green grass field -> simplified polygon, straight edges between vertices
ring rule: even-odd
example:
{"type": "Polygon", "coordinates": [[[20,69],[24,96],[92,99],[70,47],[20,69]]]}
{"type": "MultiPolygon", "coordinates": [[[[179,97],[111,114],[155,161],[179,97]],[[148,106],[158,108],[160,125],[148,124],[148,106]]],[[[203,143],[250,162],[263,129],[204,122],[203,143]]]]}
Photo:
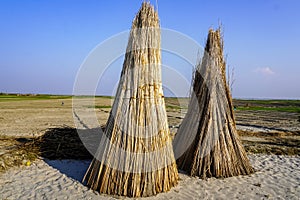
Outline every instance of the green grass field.
{"type": "MultiPolygon", "coordinates": [[[[300,113],[300,100],[253,100],[233,99],[236,110],[240,110],[263,111],[272,111],[283,112],[300,113]]],[[[0,102],[8,101],[12,101],[35,100],[42,100],[65,99],[69,99],[73,96],[61,95],[51,95],[41,94],[33,95],[27,94],[29,95],[6,94],[0,93],[0,102]]],[[[166,107],[170,109],[181,109],[180,105],[177,98],[171,97],[166,97],[166,107]]],[[[111,108],[111,106],[107,105],[96,105],[95,108],[111,108]]],[[[96,98],[112,99],[114,97],[108,96],[96,96],[96,98]]],[[[81,96],[75,98],[89,98],[92,96],[81,96]]],[[[186,107],[182,109],[186,109],[186,107]]],[[[185,98],[180,98],[183,99],[185,98]]]]}
{"type": "Polygon", "coordinates": [[[72,96],[54,95],[26,95],[8,94],[0,94],[0,102],[9,101],[15,101],[32,100],[44,100],[59,99],[63,99],[72,98],[72,96]]]}
{"type": "Polygon", "coordinates": [[[274,111],[283,112],[300,113],[300,100],[245,100],[235,99],[234,102],[234,104],[236,108],[236,110],[243,110],[262,111],[274,111]]]}
{"type": "Polygon", "coordinates": [[[261,111],[274,111],[285,112],[300,113],[300,107],[289,107],[291,106],[283,107],[262,107],[256,106],[254,107],[237,107],[236,110],[244,110],[261,111]]]}

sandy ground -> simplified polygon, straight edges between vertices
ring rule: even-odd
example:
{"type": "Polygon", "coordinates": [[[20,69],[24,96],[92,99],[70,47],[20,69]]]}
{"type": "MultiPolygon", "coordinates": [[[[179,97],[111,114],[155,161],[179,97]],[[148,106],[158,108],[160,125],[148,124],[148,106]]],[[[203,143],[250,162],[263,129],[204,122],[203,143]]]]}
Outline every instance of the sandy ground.
{"type": "MultiPolygon", "coordinates": [[[[154,197],[144,198],[147,199],[239,199],[299,199],[300,195],[300,157],[268,155],[248,155],[257,172],[249,176],[242,176],[219,179],[212,178],[205,180],[200,179],[196,177],[190,177],[180,172],[180,179],[179,184],[170,191],[166,193],[161,193],[154,197]]],[[[0,199],[116,199],[125,198],[123,197],[116,197],[100,194],[92,191],[86,187],[80,182],[89,164],[89,161],[63,160],[39,160],[28,167],[23,167],[19,170],[11,169],[4,174],[0,175],[0,199]]]]}

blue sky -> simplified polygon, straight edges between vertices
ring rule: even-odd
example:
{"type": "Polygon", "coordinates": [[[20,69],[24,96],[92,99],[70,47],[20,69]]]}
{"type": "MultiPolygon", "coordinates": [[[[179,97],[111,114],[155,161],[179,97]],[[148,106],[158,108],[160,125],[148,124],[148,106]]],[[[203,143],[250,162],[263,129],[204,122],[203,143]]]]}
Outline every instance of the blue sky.
{"type": "MultiPolygon", "coordinates": [[[[64,94],[71,94],[76,74],[84,60],[97,45],[112,36],[126,30],[130,29],[131,23],[141,4],[141,0],[80,1],[74,0],[30,1],[2,0],[0,6],[0,92],[41,93],[64,94]]],[[[300,0],[254,0],[210,1],[206,0],[182,1],[168,1],[158,0],[158,9],[162,28],[173,29],[186,35],[197,41],[200,45],[204,45],[207,34],[209,28],[218,26],[220,20],[223,24],[225,47],[225,53],[227,57],[227,64],[235,69],[233,92],[233,96],[237,98],[295,98],[300,99],[300,63],[299,59],[300,47],[300,0]]],[[[163,62],[185,74],[187,78],[192,77],[191,70],[181,69],[186,64],[182,61],[178,61],[167,54],[163,54],[163,62]]],[[[117,83],[122,65],[122,57],[115,62],[107,75],[106,79],[115,80],[113,84],[117,83]]],[[[115,88],[108,84],[102,84],[98,93],[109,94],[115,88]]],[[[155,5],[157,1],[150,1],[155,5]]]]}

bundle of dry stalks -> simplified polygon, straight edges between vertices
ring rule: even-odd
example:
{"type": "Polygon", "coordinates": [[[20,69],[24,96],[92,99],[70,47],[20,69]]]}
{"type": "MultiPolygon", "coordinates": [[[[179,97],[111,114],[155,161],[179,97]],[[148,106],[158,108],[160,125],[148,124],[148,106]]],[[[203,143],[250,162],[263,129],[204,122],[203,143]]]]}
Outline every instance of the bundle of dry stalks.
{"type": "Polygon", "coordinates": [[[235,123],[231,95],[226,81],[225,70],[225,62],[223,58],[223,41],[220,33],[220,29],[216,30],[210,30],[209,32],[204,55],[197,67],[193,81],[191,99],[189,104],[188,111],[174,139],[174,150],[176,157],[180,157],[177,161],[178,167],[186,171],[193,176],[198,176],[202,178],[211,177],[228,177],[238,175],[244,175],[252,173],[254,171],[250,164],[245,151],[238,136],[235,123]]]}
{"type": "Polygon", "coordinates": [[[122,71],[114,103],[98,150],[84,178],[89,187],[102,193],[134,197],[151,196],[161,192],[169,191],[172,186],[177,185],[178,174],[168,125],[164,98],[162,89],[161,74],[160,28],[158,14],[149,3],[144,2],[133,22],[122,71]]]}

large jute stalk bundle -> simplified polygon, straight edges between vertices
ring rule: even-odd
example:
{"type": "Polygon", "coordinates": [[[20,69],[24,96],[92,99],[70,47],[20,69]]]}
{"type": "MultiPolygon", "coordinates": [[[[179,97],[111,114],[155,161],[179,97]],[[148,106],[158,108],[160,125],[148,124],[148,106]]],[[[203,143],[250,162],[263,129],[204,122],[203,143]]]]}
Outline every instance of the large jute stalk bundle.
{"type": "Polygon", "coordinates": [[[169,191],[172,186],[177,185],[178,175],[168,124],[162,87],[161,73],[160,28],[158,14],[149,3],[144,2],[133,22],[120,79],[116,95],[108,121],[99,147],[97,153],[85,175],[84,180],[92,189],[107,194],[128,196],[132,197],[151,196],[161,192],[169,191]]]}
{"type": "Polygon", "coordinates": [[[252,173],[254,170],[251,166],[237,133],[230,90],[226,81],[225,67],[226,65],[223,56],[223,41],[220,33],[220,29],[216,30],[210,30],[208,36],[204,54],[202,59],[199,63],[195,72],[192,88],[191,98],[187,113],[174,139],[174,151],[177,158],[178,167],[186,171],[193,176],[198,176],[202,178],[211,177],[228,177],[238,175],[244,175],[252,173]]]}

